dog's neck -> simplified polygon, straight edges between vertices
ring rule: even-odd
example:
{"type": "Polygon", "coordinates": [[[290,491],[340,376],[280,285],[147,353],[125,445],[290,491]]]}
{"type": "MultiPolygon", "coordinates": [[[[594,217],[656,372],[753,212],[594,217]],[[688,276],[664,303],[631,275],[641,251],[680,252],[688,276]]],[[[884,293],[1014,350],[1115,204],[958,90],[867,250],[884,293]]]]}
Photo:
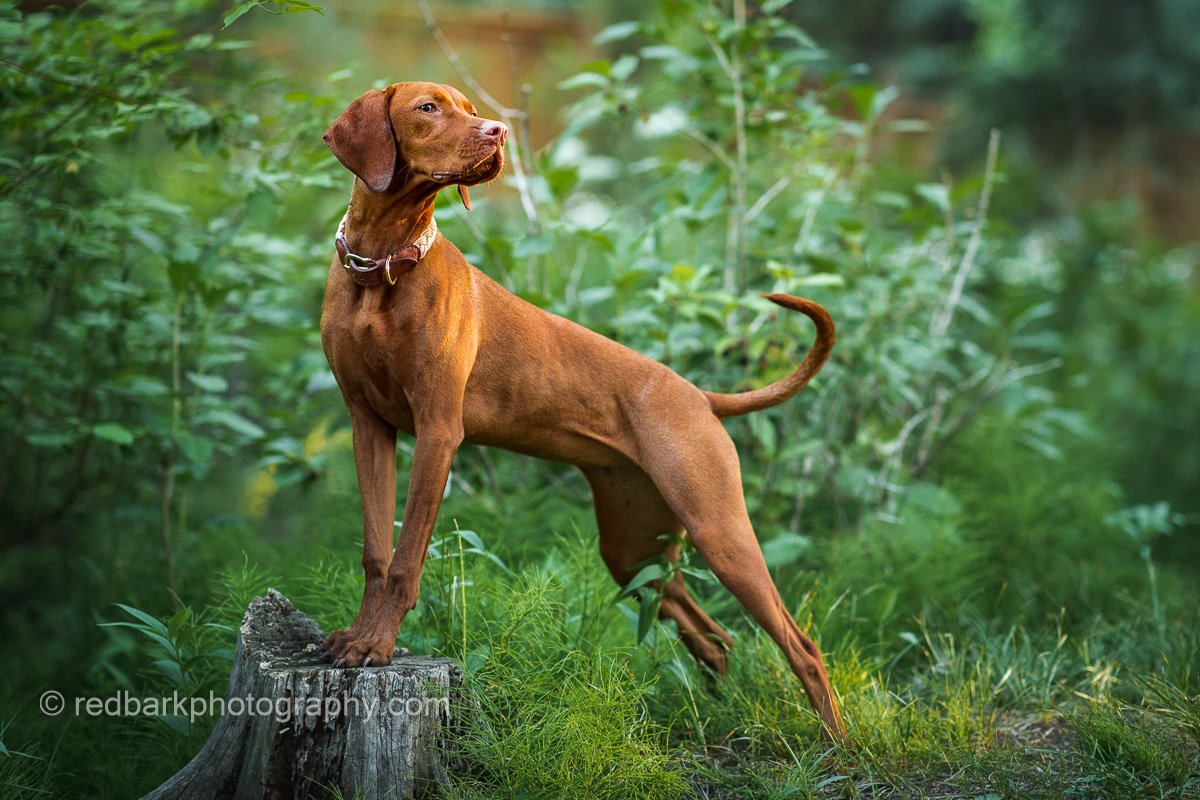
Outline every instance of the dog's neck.
{"type": "Polygon", "coordinates": [[[395,251],[411,243],[424,233],[432,221],[437,187],[431,191],[429,183],[402,186],[398,189],[381,192],[373,192],[359,179],[355,179],[346,220],[346,235],[354,253],[373,258],[395,251]]]}

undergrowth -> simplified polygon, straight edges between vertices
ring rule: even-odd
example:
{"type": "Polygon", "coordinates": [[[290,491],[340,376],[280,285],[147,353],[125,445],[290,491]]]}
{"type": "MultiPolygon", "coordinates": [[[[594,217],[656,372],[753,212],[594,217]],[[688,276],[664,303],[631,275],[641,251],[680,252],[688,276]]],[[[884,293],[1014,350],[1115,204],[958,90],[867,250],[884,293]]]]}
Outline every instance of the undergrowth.
{"type": "MultiPolygon", "coordinates": [[[[1011,173],[998,135],[978,144],[982,173],[925,183],[875,156],[890,138],[913,132],[890,116],[894,90],[811,69],[825,54],[781,13],[729,17],[720,3],[675,0],[597,37],[608,58],[579,65],[561,137],[535,151],[525,118],[510,121],[524,179],[480,198],[472,217],[442,206],[438,222],[474,263],[519,295],[650,355],[714,392],[762,385],[795,369],[812,328],[755,296],[760,289],[812,295],[838,321],[838,349],[800,399],[729,423],[762,550],[790,613],[822,645],[853,741],[828,746],[788,663],[691,552],[681,564],[645,563],[641,584],[615,587],[595,550],[588,484],[578,472],[467,446],[458,453],[414,608],[398,643],[462,662],[474,707],[463,745],[470,767],[450,787],[458,798],[1180,798],[1200,798],[1200,628],[1186,483],[1196,464],[1190,442],[1197,314],[1194,252],[1142,252],[1086,216],[1015,229],[987,213],[1011,173]],[[657,615],[654,581],[676,571],[736,642],[724,679],[700,671],[657,615]]],[[[39,715],[36,695],[55,685],[83,696],[223,693],[241,616],[250,599],[275,586],[329,630],[349,624],[361,598],[359,511],[346,419],[314,329],[329,247],[324,228],[344,209],[345,176],[321,145],[320,131],[352,95],[346,69],[322,81],[271,72],[233,40],[205,32],[227,9],[208,2],[112,3],[29,15],[0,5],[0,36],[15,58],[0,75],[12,135],[0,140],[0,219],[16,249],[5,264],[0,454],[3,458],[5,671],[0,738],[0,798],[138,796],[180,768],[210,734],[212,718],[39,715]]],[[[411,467],[411,444],[400,442],[399,474],[411,467]]]]}
{"type": "MultiPolygon", "coordinates": [[[[541,563],[510,569],[475,531],[451,530],[435,542],[425,574],[422,599],[402,630],[401,643],[415,650],[445,654],[465,664],[470,713],[461,751],[469,768],[454,778],[451,796],[459,798],[896,797],[1195,797],[1200,785],[1195,672],[1173,664],[1193,664],[1198,645],[1195,609],[1173,608],[1171,621],[1159,625],[1149,604],[1130,605],[1119,622],[1099,615],[1071,622],[1065,614],[1000,624],[969,602],[949,611],[891,608],[906,627],[852,632],[837,618],[877,607],[869,597],[833,596],[821,587],[800,597],[790,610],[823,642],[853,743],[847,746],[825,745],[803,692],[774,643],[737,611],[720,615],[736,637],[728,675],[720,680],[695,666],[668,624],[656,623],[638,646],[636,600],[617,597],[590,542],[578,535],[560,538],[541,563]]],[[[269,575],[248,565],[227,572],[215,603],[203,612],[182,611],[158,625],[135,609],[113,609],[128,621],[107,630],[124,645],[111,651],[106,670],[142,694],[220,685],[230,663],[226,649],[246,600],[273,584],[331,628],[352,613],[361,590],[358,565],[347,559],[327,559],[287,575],[269,575]]],[[[191,731],[178,720],[157,719],[140,726],[124,763],[110,766],[111,786],[132,779],[143,790],[184,762],[204,738],[210,719],[191,731]]]]}

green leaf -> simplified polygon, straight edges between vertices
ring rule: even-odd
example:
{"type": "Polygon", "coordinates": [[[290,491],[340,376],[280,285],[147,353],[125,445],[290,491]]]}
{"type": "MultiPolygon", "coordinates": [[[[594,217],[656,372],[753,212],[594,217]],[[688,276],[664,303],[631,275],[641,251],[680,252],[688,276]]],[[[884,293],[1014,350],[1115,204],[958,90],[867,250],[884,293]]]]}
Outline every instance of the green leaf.
{"type": "Polygon", "coordinates": [[[160,620],[146,612],[136,608],[116,602],[116,606],[154,630],[164,634],[168,632],[167,626],[160,620]]]}
{"type": "Polygon", "coordinates": [[[645,586],[651,582],[662,579],[666,574],[664,567],[658,563],[652,563],[640,570],[634,577],[621,591],[619,596],[630,596],[635,593],[638,589],[645,586]]]}
{"type": "Polygon", "coordinates": [[[220,393],[228,390],[228,383],[222,376],[209,374],[189,373],[187,375],[188,380],[203,391],[213,393],[220,393]]]}
{"type": "Polygon", "coordinates": [[[541,255],[549,253],[553,248],[553,237],[548,235],[540,235],[522,239],[514,248],[513,253],[513,258],[525,258],[537,255],[541,255]]]}
{"type": "Polygon", "coordinates": [[[598,33],[593,39],[593,43],[597,45],[602,45],[624,40],[634,35],[640,31],[641,27],[641,23],[637,21],[625,21],[610,25],[598,33]]]}
{"type": "Polygon", "coordinates": [[[581,72],[558,83],[557,88],[563,91],[589,87],[594,88],[606,88],[608,85],[608,80],[606,76],[593,72],[581,72]]]}
{"type": "Polygon", "coordinates": [[[794,286],[805,287],[844,287],[846,284],[844,277],[840,275],[829,273],[815,273],[808,275],[799,277],[793,280],[794,286]]]}
{"type": "Polygon", "coordinates": [[[770,417],[762,414],[756,414],[748,417],[748,423],[754,437],[760,444],[768,457],[773,456],[777,450],[778,440],[778,433],[770,417]]]}
{"type": "Polygon", "coordinates": [[[787,6],[791,4],[794,0],[768,0],[761,5],[761,13],[766,14],[774,14],[780,12],[787,6]]]}
{"type": "Polygon", "coordinates": [[[92,431],[93,435],[100,439],[112,442],[121,445],[128,445],[133,443],[134,439],[133,433],[123,426],[116,423],[102,423],[97,425],[93,426],[92,431]]]}
{"type": "Polygon", "coordinates": [[[217,424],[253,439],[257,439],[265,436],[265,431],[253,422],[234,412],[221,409],[205,412],[197,418],[197,422],[217,424]]]}
{"type": "Polygon", "coordinates": [[[639,611],[636,643],[640,645],[648,635],[656,621],[661,601],[661,595],[644,589],[641,593],[641,605],[639,611]]]}
{"type": "Polygon", "coordinates": [[[611,75],[619,81],[625,81],[631,76],[638,66],[639,60],[635,55],[624,54],[614,62],[611,69],[611,75]]]}
{"type": "Polygon", "coordinates": [[[173,292],[180,294],[184,292],[193,284],[198,282],[200,272],[198,264],[190,262],[172,260],[168,265],[168,276],[173,292]]]}
{"type": "Polygon", "coordinates": [[[203,471],[212,457],[214,449],[213,442],[207,437],[200,435],[195,435],[182,431],[176,436],[175,440],[181,452],[192,466],[193,474],[203,471]]]}
{"type": "Polygon", "coordinates": [[[153,665],[159,669],[171,679],[174,684],[179,685],[183,685],[183,676],[181,667],[177,662],[166,659],[153,661],[153,665]]]}
{"type": "Polygon", "coordinates": [[[918,483],[911,486],[907,494],[906,503],[908,508],[922,511],[931,516],[945,518],[958,516],[962,511],[962,505],[952,492],[940,486],[929,483],[918,483]]]}
{"type": "Polygon", "coordinates": [[[812,547],[811,538],[793,533],[783,533],[762,545],[763,555],[768,567],[773,568],[790,564],[796,561],[812,547]]]}
{"type": "Polygon", "coordinates": [[[288,13],[311,12],[315,12],[324,16],[324,11],[323,7],[310,3],[299,0],[285,0],[285,11],[288,13]]]}
{"type": "Polygon", "coordinates": [[[40,447],[58,448],[66,446],[70,444],[74,441],[75,437],[69,434],[63,433],[41,433],[29,435],[25,438],[26,442],[32,445],[40,447]]]}
{"type": "Polygon", "coordinates": [[[932,183],[918,184],[914,189],[918,195],[934,206],[940,211],[944,212],[948,210],[950,205],[949,193],[949,189],[945,184],[932,183]]]}
{"type": "Polygon", "coordinates": [[[157,255],[163,255],[166,251],[166,246],[161,238],[154,233],[139,226],[134,225],[129,228],[129,233],[143,245],[149,251],[157,255]]]}
{"type": "Polygon", "coordinates": [[[580,305],[587,307],[610,300],[614,295],[614,289],[610,286],[601,286],[597,287],[593,287],[580,291],[579,296],[580,305]]]}
{"type": "Polygon", "coordinates": [[[466,540],[468,543],[482,552],[486,552],[486,549],[480,537],[472,530],[456,530],[458,536],[462,539],[466,540]]]}
{"type": "Polygon", "coordinates": [[[230,13],[226,15],[223,21],[223,29],[228,27],[239,18],[251,10],[259,5],[259,0],[250,0],[250,2],[245,2],[240,5],[235,7],[230,13]]]}

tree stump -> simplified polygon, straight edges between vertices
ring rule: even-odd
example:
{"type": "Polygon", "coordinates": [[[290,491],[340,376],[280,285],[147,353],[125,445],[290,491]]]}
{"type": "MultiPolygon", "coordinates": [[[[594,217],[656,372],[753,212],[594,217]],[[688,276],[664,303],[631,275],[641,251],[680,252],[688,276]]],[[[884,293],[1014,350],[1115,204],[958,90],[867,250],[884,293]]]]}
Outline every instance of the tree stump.
{"type": "Polygon", "coordinates": [[[273,589],[251,602],[241,625],[233,669],[220,718],[203,748],[185,768],[142,800],[256,800],[294,798],[356,797],[401,800],[439,796],[452,768],[451,727],[460,710],[461,674],[458,665],[448,659],[402,655],[383,668],[334,669],[319,656],[324,634],[315,621],[297,610],[283,595],[273,589]]]}

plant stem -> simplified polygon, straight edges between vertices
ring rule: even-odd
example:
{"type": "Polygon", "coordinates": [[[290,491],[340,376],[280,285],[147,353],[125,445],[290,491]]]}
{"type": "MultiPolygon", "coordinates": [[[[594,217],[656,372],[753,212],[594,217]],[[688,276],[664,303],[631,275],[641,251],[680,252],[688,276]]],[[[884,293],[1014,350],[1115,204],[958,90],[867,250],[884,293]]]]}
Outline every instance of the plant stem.
{"type": "MultiPolygon", "coordinates": [[[[709,45],[730,82],[734,108],[734,162],[730,170],[731,205],[727,219],[727,232],[725,253],[724,288],[729,293],[744,293],[746,286],[746,279],[744,259],[747,198],[748,148],[746,134],[746,113],[741,54],[736,35],[727,54],[713,36],[706,36],[709,45]]],[[[746,0],[734,0],[734,24],[739,33],[746,27],[746,0]]]]}
{"type": "Polygon", "coordinates": [[[465,663],[467,653],[467,604],[465,570],[465,561],[462,543],[462,535],[456,520],[455,525],[458,536],[458,545],[460,561],[460,593],[462,601],[462,657],[465,663]]]}
{"type": "Polygon", "coordinates": [[[172,517],[176,480],[176,466],[175,451],[182,413],[181,335],[184,294],[177,295],[172,324],[171,364],[172,400],[170,439],[163,457],[161,503],[161,533],[166,569],[167,588],[172,598],[173,605],[178,609],[180,605],[175,578],[172,542],[172,517]]]}
{"type": "Polygon", "coordinates": [[[942,336],[948,328],[962,296],[968,276],[973,268],[982,237],[982,231],[986,221],[994,179],[1000,139],[999,129],[993,129],[990,136],[983,184],[975,221],[967,247],[954,280],[944,308],[939,316],[931,326],[931,333],[935,336],[942,336]]]}

